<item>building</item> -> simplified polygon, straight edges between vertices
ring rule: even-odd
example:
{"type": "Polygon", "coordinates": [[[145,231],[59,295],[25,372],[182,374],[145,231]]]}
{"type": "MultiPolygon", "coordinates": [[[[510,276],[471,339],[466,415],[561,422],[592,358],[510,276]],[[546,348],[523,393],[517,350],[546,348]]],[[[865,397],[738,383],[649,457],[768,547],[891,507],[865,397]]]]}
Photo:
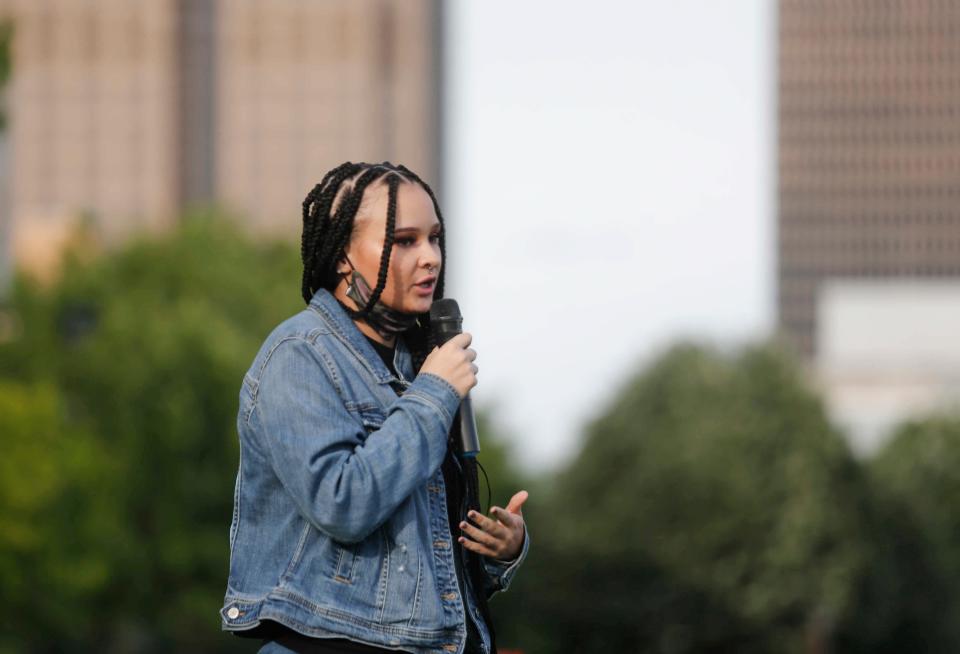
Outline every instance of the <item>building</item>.
{"type": "Polygon", "coordinates": [[[439,0],[150,0],[0,0],[0,15],[14,21],[14,69],[6,100],[9,113],[7,203],[2,212],[8,262],[41,271],[53,267],[65,237],[80,218],[92,222],[104,243],[115,243],[139,232],[166,229],[189,207],[215,203],[235,212],[256,232],[299,237],[301,199],[326,170],[344,160],[401,160],[435,183],[440,173],[441,16],[439,0]]]}
{"type": "Polygon", "coordinates": [[[825,283],[818,294],[816,378],[823,389],[832,418],[850,437],[852,447],[858,453],[869,454],[883,444],[893,428],[906,419],[931,413],[960,411],[960,295],[960,279],[875,279],[836,280],[825,283]]]}
{"type": "MultiPolygon", "coordinates": [[[[960,280],[960,4],[946,0],[901,0],[883,3],[854,0],[781,0],[779,4],[779,122],[778,311],[780,328],[797,349],[820,370],[831,406],[841,414],[853,405],[836,398],[867,397],[844,384],[882,389],[850,414],[868,415],[868,406],[922,368],[926,385],[938,386],[940,377],[916,357],[927,357],[929,348],[903,345],[924,334],[922,320],[939,313],[934,304],[957,299],[942,284],[960,280]],[[895,316],[898,320],[872,325],[864,316],[895,316]],[[853,322],[861,332],[838,328],[840,315],[853,322]],[[871,349],[857,346],[858,339],[875,343],[871,349]],[[885,334],[870,341],[871,330],[885,334]],[[905,300],[905,294],[924,299],[905,300]]],[[[889,401],[900,408],[881,420],[876,413],[869,442],[878,444],[878,421],[889,425],[909,414],[912,408],[930,410],[931,404],[912,402],[904,396],[889,401]]],[[[942,377],[946,388],[954,382],[942,377]]]]}

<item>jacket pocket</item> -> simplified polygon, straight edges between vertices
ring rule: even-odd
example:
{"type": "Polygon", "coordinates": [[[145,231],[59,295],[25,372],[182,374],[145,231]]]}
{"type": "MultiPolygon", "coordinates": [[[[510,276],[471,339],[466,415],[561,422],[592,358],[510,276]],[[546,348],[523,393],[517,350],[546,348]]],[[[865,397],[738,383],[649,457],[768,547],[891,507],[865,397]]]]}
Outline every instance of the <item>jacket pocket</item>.
{"type": "Polygon", "coordinates": [[[304,521],[304,524],[294,552],[281,578],[284,580],[290,580],[294,575],[311,538],[311,535],[315,533],[315,529],[308,522],[304,521]]]}
{"type": "Polygon", "coordinates": [[[282,577],[286,581],[303,580],[304,574],[313,569],[313,574],[319,573],[337,583],[351,585],[359,572],[357,562],[360,557],[358,549],[363,543],[351,544],[342,544],[330,538],[309,524],[305,523],[296,547],[282,577]],[[307,570],[300,570],[302,560],[307,570]],[[321,558],[315,558],[318,553],[321,558]],[[315,567],[320,564],[319,570],[315,567]],[[317,554],[311,555],[311,551],[317,554]]]}
{"type": "Polygon", "coordinates": [[[338,583],[353,584],[354,573],[357,557],[354,547],[342,545],[331,539],[330,559],[331,565],[331,578],[338,583]]]}

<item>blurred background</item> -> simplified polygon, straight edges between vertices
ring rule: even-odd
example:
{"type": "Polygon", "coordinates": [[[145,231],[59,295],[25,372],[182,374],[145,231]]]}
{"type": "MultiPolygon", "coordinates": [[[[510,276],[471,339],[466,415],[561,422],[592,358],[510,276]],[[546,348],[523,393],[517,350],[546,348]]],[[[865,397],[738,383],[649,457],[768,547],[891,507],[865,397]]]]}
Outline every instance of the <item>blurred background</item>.
{"type": "Polygon", "coordinates": [[[372,0],[0,0],[0,653],[256,651],[257,645],[219,632],[238,451],[235,420],[241,377],[271,327],[301,308],[299,246],[302,198],[327,170],[344,160],[403,162],[437,190],[451,237],[446,265],[480,356],[483,455],[496,504],[524,487],[532,493],[524,510],[534,547],[512,588],[493,602],[500,646],[524,652],[960,652],[960,96],[960,5],[948,0],[767,0],[643,2],[372,0]]]}

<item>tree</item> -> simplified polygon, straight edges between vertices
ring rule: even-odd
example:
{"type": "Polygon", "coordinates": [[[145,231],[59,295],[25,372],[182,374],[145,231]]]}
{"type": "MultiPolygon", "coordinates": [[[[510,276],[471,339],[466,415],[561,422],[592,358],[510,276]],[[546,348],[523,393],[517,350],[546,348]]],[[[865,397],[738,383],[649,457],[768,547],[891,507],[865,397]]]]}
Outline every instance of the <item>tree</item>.
{"type": "MultiPolygon", "coordinates": [[[[222,600],[227,569],[227,530],[232,513],[232,492],[237,463],[236,400],[242,376],[266,334],[277,322],[303,307],[299,292],[299,264],[293,247],[277,243],[253,244],[226,220],[194,215],[181,229],[158,240],[141,240],[106,256],[92,259],[76,249],[67,257],[61,282],[44,290],[21,278],[13,289],[12,310],[22,324],[19,337],[0,346],[0,372],[17,384],[49,389],[33,410],[47,416],[36,434],[4,429],[0,433],[11,469],[30,470],[38,465],[36,447],[23,444],[41,435],[56,446],[44,447],[47,464],[57,470],[70,467],[75,442],[84,443],[84,465],[60,481],[44,496],[43,535],[29,554],[51,570],[68,570],[76,576],[76,593],[64,595],[56,584],[33,604],[34,621],[16,627],[15,638],[26,651],[42,651],[46,641],[75,643],[76,652],[106,648],[124,651],[235,651],[242,642],[220,633],[216,612],[222,600]],[[66,553],[87,557],[79,568],[66,553]],[[59,614],[68,609],[70,622],[61,621],[59,614]]],[[[4,557],[16,544],[0,541],[4,557]]],[[[14,583],[4,579],[4,592],[16,592],[14,583]]]]}
{"type": "Polygon", "coordinates": [[[533,532],[551,535],[538,543],[551,566],[535,575],[534,587],[523,587],[535,614],[561,609],[565,618],[553,639],[530,651],[558,651],[573,647],[579,651],[689,652],[694,651],[801,651],[806,643],[829,640],[831,626],[850,611],[855,581],[862,575],[868,554],[862,547],[861,492],[858,470],[841,437],[831,428],[815,395],[805,388],[796,368],[772,347],[753,347],[732,358],[689,344],[673,348],[624,387],[606,412],[589,426],[581,455],[556,479],[554,498],[533,532]]]}
{"type": "Polygon", "coordinates": [[[858,611],[844,627],[844,644],[847,651],[880,652],[922,651],[927,652],[954,652],[960,649],[960,557],[957,547],[957,536],[960,532],[960,516],[955,508],[960,504],[960,418],[953,416],[936,416],[911,421],[898,428],[890,441],[868,464],[873,506],[871,513],[872,531],[877,553],[869,574],[859,589],[858,611]]]}

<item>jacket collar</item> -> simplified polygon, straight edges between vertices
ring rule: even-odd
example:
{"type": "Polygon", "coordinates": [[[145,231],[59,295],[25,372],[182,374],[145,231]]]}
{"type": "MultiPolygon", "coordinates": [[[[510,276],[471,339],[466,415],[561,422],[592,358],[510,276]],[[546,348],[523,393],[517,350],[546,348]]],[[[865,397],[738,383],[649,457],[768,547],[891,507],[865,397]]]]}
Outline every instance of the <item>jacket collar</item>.
{"type": "MultiPolygon", "coordinates": [[[[309,307],[320,314],[332,331],[358,359],[380,384],[387,384],[397,381],[368,340],[357,327],[332,294],[328,290],[320,288],[314,295],[309,303],[309,307]]],[[[402,337],[397,337],[394,364],[401,376],[405,377],[411,375],[412,357],[402,337]]]]}

